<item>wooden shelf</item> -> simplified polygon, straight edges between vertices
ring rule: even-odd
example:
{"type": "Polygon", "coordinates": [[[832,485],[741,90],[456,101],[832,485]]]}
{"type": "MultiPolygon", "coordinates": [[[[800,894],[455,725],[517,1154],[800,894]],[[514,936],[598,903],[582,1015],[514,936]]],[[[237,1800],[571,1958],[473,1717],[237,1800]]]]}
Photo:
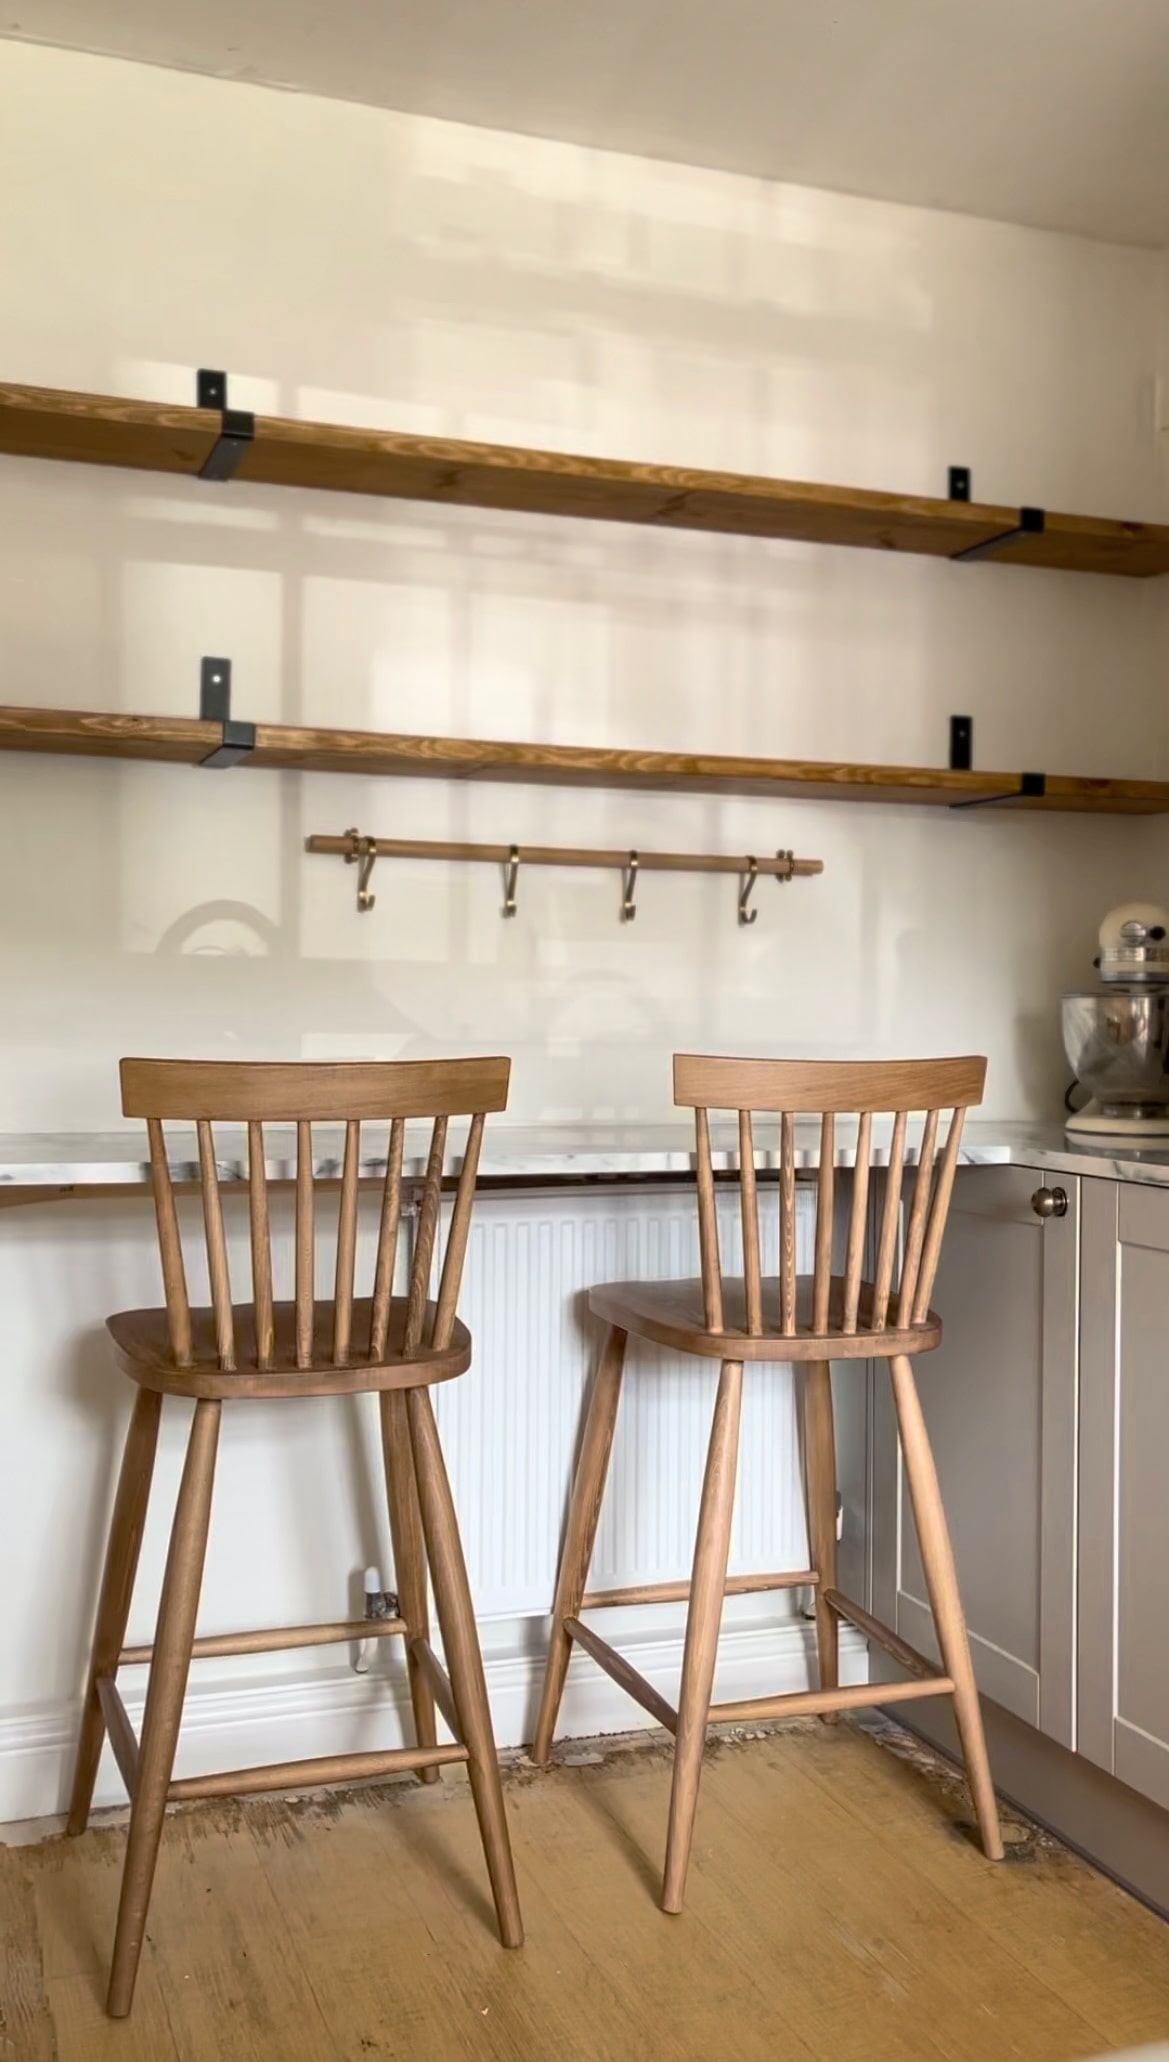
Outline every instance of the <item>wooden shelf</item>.
{"type": "MultiPolygon", "coordinates": [[[[524,512],[876,549],[949,558],[1015,530],[1020,514],[1013,508],[670,467],[257,416],[253,440],[245,446],[236,480],[524,512]]],[[[222,418],[215,410],[163,406],[52,389],[0,384],[0,453],[196,476],[218,439],[222,418]]],[[[993,552],[997,563],[1142,577],[1169,572],[1169,527],[1047,512],[1042,533],[1014,535],[993,552]]]]}
{"type": "MultiPolygon", "coordinates": [[[[255,748],[241,763],[242,767],[326,772],[752,795],[769,797],[944,806],[960,803],[1003,801],[1012,809],[1119,814],[1169,813],[1169,783],[1048,776],[1043,796],[1017,797],[1021,774],[842,764],[686,753],[516,743],[257,724],[255,748]]],[[[174,717],[0,707],[0,749],[198,764],[221,743],[220,727],[212,722],[174,717]]]]}

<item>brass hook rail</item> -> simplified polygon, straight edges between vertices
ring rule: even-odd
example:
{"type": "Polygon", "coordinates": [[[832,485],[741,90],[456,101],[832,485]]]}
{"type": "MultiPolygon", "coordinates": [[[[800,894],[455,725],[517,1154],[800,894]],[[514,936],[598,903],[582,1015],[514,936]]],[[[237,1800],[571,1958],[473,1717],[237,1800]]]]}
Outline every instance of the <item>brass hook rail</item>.
{"type": "Polygon", "coordinates": [[[518,870],[529,865],[618,870],[623,876],[622,914],[626,922],[634,916],[633,883],[646,872],[725,874],[737,877],[746,884],[739,900],[739,921],[752,922],[756,911],[747,912],[747,900],[757,877],[769,877],[781,882],[819,875],[824,869],[822,860],[798,858],[790,851],[779,851],[772,857],[662,852],[558,846],[475,843],[462,841],[376,838],[363,835],[353,828],[338,836],[312,835],[305,842],[309,853],[337,856],[359,866],[358,909],[363,913],[375,906],[369,883],[375,861],[382,858],[416,858],[493,864],[505,870],[505,914],[515,914],[518,870]]]}

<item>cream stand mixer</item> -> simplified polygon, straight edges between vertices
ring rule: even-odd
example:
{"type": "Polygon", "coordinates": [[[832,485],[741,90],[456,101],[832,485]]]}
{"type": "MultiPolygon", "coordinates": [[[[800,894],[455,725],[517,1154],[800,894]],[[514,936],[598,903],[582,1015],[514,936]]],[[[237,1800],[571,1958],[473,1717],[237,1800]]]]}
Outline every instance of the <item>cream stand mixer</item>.
{"type": "Polygon", "coordinates": [[[1062,1024],[1065,1049],[1078,1084],[1089,1091],[1093,1100],[1066,1120],[1069,1133],[1134,1138],[1169,1138],[1169,912],[1157,904],[1132,902],[1113,909],[1104,919],[1099,929],[1098,987],[1062,998],[1062,1024]]]}

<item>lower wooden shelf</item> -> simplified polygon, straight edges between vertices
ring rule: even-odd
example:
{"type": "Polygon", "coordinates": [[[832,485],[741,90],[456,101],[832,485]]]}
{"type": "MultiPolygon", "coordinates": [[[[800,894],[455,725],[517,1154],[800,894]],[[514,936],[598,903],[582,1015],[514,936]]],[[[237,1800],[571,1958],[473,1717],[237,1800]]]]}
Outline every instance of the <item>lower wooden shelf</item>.
{"type": "MultiPolygon", "coordinates": [[[[1047,775],[1043,794],[1022,796],[1020,773],[854,764],[723,755],[523,743],[257,724],[254,747],[240,762],[241,767],[288,770],[713,793],[907,805],[1001,804],[1014,809],[1138,815],[1169,813],[1169,783],[1047,775]]],[[[0,751],[25,751],[196,764],[210,757],[222,740],[218,723],[191,718],[0,706],[0,751]]]]}

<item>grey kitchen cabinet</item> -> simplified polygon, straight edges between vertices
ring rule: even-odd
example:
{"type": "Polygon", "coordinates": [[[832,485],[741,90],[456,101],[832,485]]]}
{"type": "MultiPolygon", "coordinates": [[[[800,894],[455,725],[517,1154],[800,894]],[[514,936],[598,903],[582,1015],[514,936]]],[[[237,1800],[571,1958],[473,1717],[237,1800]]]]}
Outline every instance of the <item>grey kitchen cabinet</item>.
{"type": "MultiPolygon", "coordinates": [[[[1017,1167],[972,1167],[959,1170],[933,1303],[944,1319],[943,1343],[914,1364],[948,1515],[980,1689],[1007,1710],[1069,1749],[1075,1746],[1077,1305],[1080,1181],[1017,1167]],[[1039,1216],[1031,1198],[1050,1188],[1059,1214],[1039,1216]]],[[[871,1533],[873,1609],[922,1652],[938,1657],[910,1507],[900,1466],[887,1379],[876,1366],[873,1414],[871,1533]]],[[[929,1732],[934,1705],[915,1706],[915,1724],[929,1732]]],[[[1169,1215],[1166,1211],[1165,1308],[1169,1313],[1169,1215]]],[[[1169,1432],[1169,1386],[1163,1422],[1169,1432]]]]}
{"type": "Polygon", "coordinates": [[[1084,1181],[1081,1280],[1080,1542],[1078,1696],[1080,1753],[1161,1806],[1169,1809],[1169,1188],[1090,1179],[1084,1181]]]}

